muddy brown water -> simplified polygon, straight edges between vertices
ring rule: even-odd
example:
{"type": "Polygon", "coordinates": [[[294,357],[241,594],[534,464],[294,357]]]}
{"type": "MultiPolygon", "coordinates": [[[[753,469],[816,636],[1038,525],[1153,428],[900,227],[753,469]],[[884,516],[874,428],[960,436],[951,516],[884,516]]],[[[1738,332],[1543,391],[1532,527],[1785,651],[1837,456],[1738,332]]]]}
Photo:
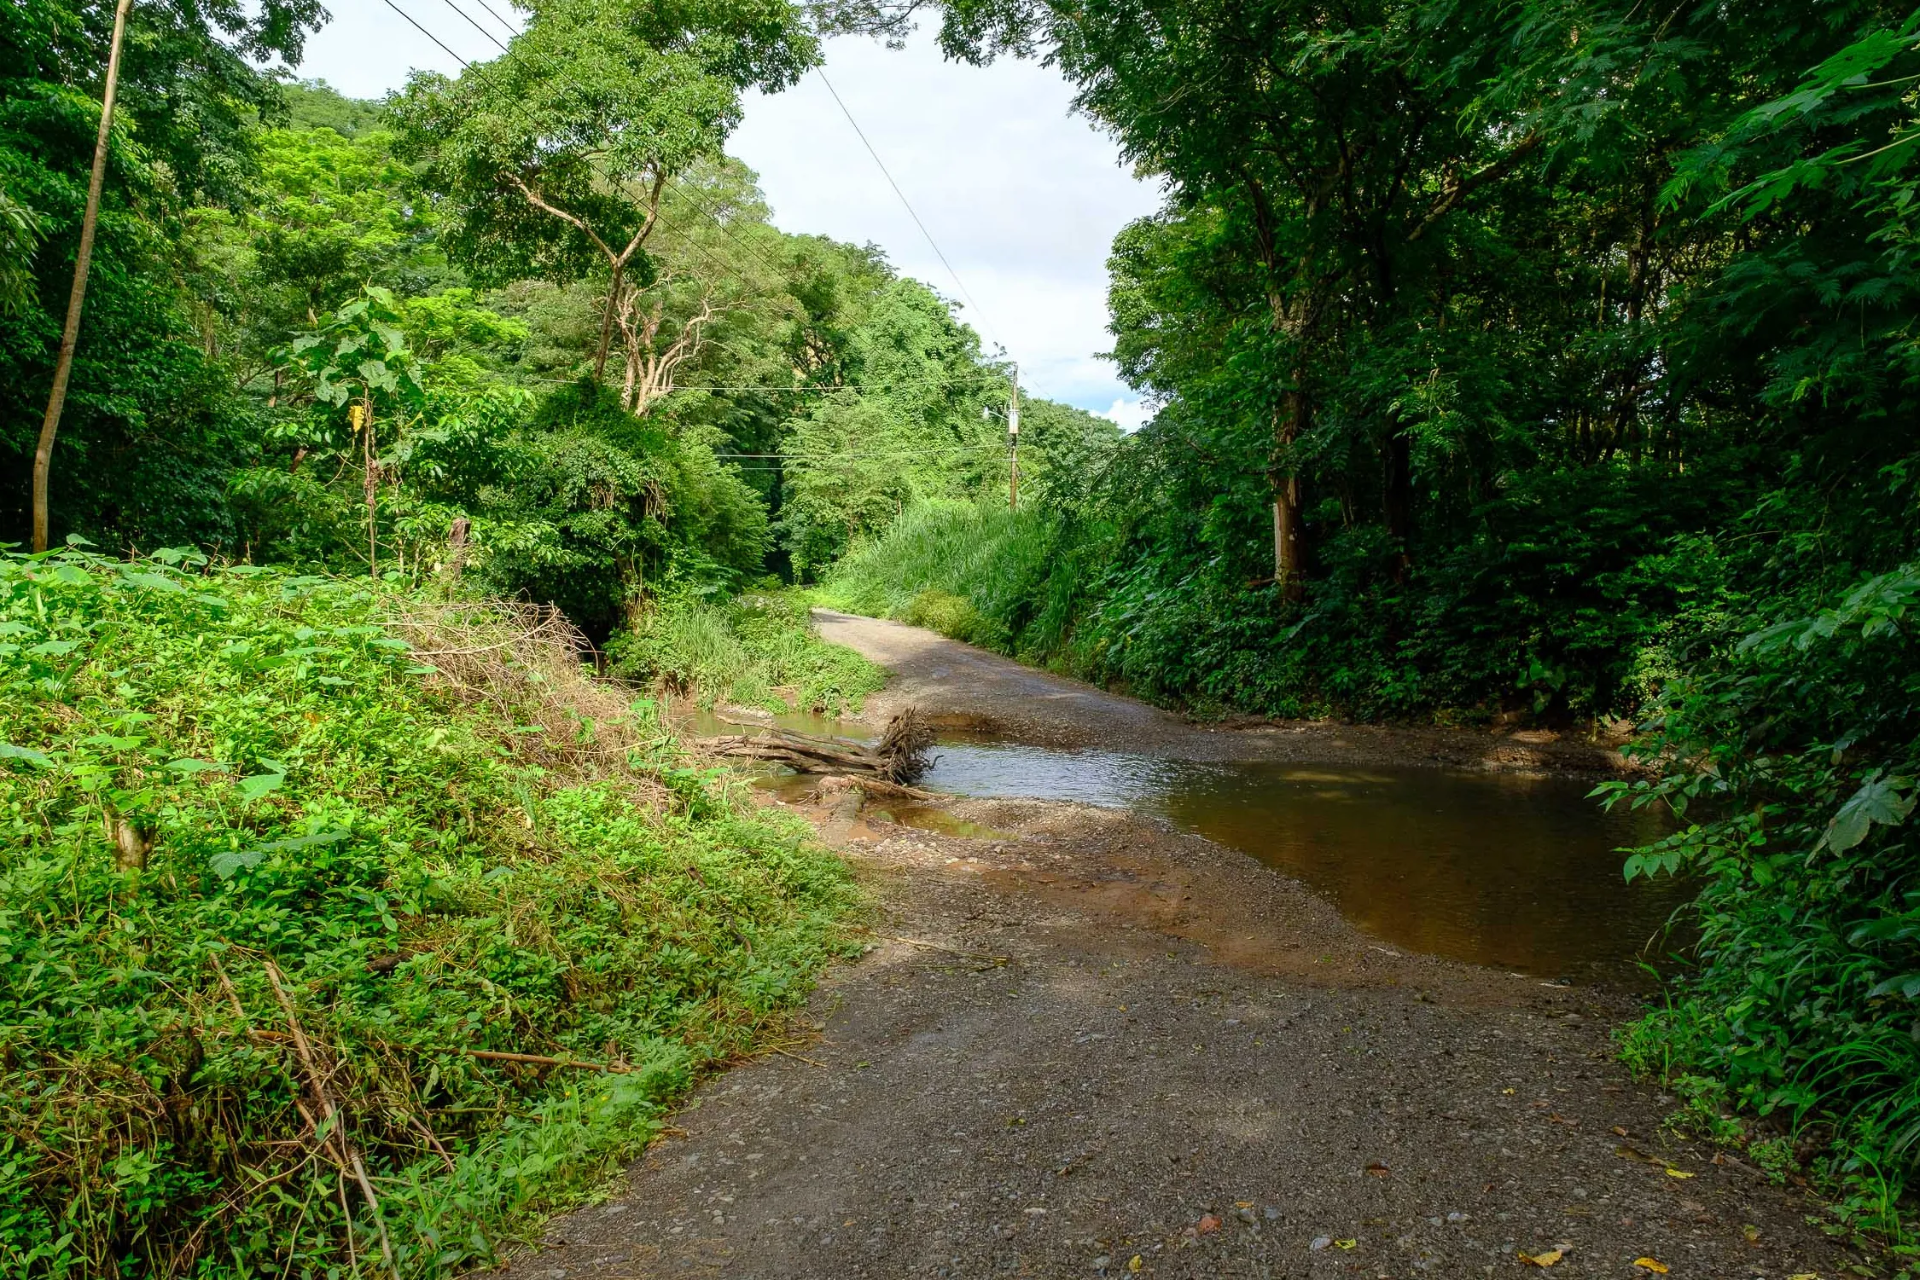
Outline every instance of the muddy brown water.
{"type": "MultiPolygon", "coordinates": [[[[1621,849],[1659,839],[1672,823],[1653,812],[1605,811],[1589,797],[1590,780],[1410,767],[1311,767],[1275,762],[1197,762],[1124,752],[1061,749],[974,738],[942,742],[921,786],[962,796],[1059,800],[1144,811],[1247,854],[1328,896],[1348,919],[1385,944],[1554,979],[1637,987],[1648,963],[1662,963],[1677,943],[1667,923],[1688,896],[1688,887],[1669,880],[1624,882],[1621,849]]],[[[948,832],[958,820],[940,810],[896,805],[889,814],[899,822],[948,832]]],[[[860,730],[815,717],[782,717],[783,728],[857,738],[860,730]]],[[[702,732],[727,729],[707,721],[702,732]]]]}

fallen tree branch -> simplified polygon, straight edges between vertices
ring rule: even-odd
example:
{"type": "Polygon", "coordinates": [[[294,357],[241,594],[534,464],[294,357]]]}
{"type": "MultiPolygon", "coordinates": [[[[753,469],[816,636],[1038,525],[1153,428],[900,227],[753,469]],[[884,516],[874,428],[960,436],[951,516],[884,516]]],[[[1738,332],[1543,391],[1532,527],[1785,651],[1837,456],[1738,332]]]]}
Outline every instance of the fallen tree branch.
{"type": "Polygon", "coordinates": [[[848,778],[849,785],[859,788],[874,797],[905,799],[921,802],[936,802],[950,797],[912,787],[894,783],[878,777],[848,778]]]}
{"type": "Polygon", "coordinates": [[[737,721],[726,722],[754,729],[753,733],[715,736],[696,740],[699,748],[724,757],[757,759],[782,764],[801,772],[853,771],[874,776],[892,785],[906,784],[921,775],[930,763],[927,752],[933,744],[933,732],[919,717],[916,709],[909,707],[892,718],[879,742],[871,747],[835,738],[816,737],[768,726],[753,726],[737,721]]]}

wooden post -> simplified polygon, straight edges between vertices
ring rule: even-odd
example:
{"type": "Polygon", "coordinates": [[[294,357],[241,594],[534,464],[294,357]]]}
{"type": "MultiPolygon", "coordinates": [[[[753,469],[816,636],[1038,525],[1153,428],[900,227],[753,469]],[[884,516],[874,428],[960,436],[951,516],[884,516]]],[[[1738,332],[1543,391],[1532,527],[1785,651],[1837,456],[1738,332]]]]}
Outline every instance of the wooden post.
{"type": "Polygon", "coordinates": [[[363,434],[364,498],[367,510],[369,542],[369,565],[370,577],[377,585],[377,464],[375,454],[374,426],[370,392],[364,392],[361,400],[350,407],[350,419],[356,432],[363,434]]]}
{"type": "Polygon", "coordinates": [[[51,458],[70,378],[77,341],[102,190],[125,26],[132,0],[119,0],[116,8],[98,132],[69,302],[49,400],[38,440],[32,476],[32,540],[35,553],[47,550],[49,531],[48,484],[51,458]]]}
{"type": "Polygon", "coordinates": [[[1008,417],[1010,458],[1010,510],[1017,510],[1019,418],[1018,367],[1016,362],[1012,368],[1008,417]]]}

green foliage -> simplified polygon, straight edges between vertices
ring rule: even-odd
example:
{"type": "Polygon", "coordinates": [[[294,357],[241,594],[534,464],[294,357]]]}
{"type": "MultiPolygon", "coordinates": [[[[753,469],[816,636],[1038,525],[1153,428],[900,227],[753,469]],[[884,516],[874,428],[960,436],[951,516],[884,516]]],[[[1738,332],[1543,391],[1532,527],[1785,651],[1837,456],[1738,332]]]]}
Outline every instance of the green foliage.
{"type": "Polygon", "coordinates": [[[287,109],[287,127],[298,132],[328,129],[343,138],[354,139],[379,127],[381,111],[379,102],[348,98],[333,88],[322,78],[281,84],[278,89],[287,109]]]}
{"type": "Polygon", "coordinates": [[[365,286],[384,287],[402,298],[430,293],[458,283],[432,237],[438,221],[432,201],[421,198],[411,174],[392,154],[390,134],[368,128],[349,140],[328,126],[261,130],[257,137],[256,195],[239,211],[216,206],[192,211],[188,278],[206,347],[226,361],[237,386],[275,395],[276,353],[296,331],[312,327],[332,311],[353,301],[365,286]]]}
{"type": "Polygon", "coordinates": [[[773,91],[793,82],[819,55],[795,8],[781,0],[721,0],[679,5],[564,0],[542,4],[502,57],[470,67],[458,80],[422,73],[390,105],[403,154],[424,164],[426,181],[448,198],[448,248],[485,284],[527,277],[571,280],[597,268],[647,268],[632,255],[650,231],[664,182],[699,160],[715,156],[739,117],[739,93],[751,86],[773,91]]]}
{"type": "MultiPolygon", "coordinates": [[[[85,530],[117,545],[226,541],[231,533],[222,492],[225,469],[248,458],[246,415],[197,338],[175,274],[181,217],[190,203],[238,199],[252,164],[252,119],[281,109],[273,78],[262,67],[278,56],[297,60],[305,34],[323,15],[315,0],[273,0],[257,6],[158,2],[132,9],[85,314],[52,474],[54,531],[85,530]]],[[[14,208],[29,211],[38,231],[23,240],[14,218],[0,260],[9,305],[0,315],[0,540],[24,540],[30,464],[64,318],[99,117],[100,82],[113,20],[113,6],[69,0],[20,0],[0,25],[0,188],[14,208]]]]}
{"type": "Polygon", "coordinates": [[[1606,787],[1610,803],[1666,804],[1691,820],[1679,833],[1630,857],[1628,875],[1685,874],[1700,879],[1698,967],[1647,1032],[1674,1041],[1669,1071],[1711,1072],[1743,1107],[1799,1125],[1822,1123],[1845,1133],[1852,1146],[1835,1164],[1836,1175],[1885,1180],[1882,1198],[1862,1210],[1869,1227],[1896,1227],[1898,1195],[1920,1137],[1920,1045],[1912,1035],[1920,989],[1920,901],[1912,887],[1919,865],[1908,825],[1920,763],[1920,675],[1904,619],[1920,596],[1920,570],[1905,566],[1860,582],[1815,613],[1779,618],[1727,641],[1685,678],[1668,684],[1643,755],[1668,767],[1654,780],[1606,787]]]}
{"type": "Polygon", "coordinates": [[[489,1259],[503,1237],[580,1194],[647,1139],[660,1109],[700,1067],[748,1049],[756,1030],[799,996],[835,944],[830,921],[850,903],[845,873],[795,825],[752,815],[712,774],[688,769],[644,702],[628,709],[580,676],[570,649],[549,653],[496,610],[442,606],[333,579],[206,565],[195,555],[121,565],[75,551],[0,561],[0,1033],[11,1055],[0,1093],[0,1257],[8,1276],[222,1273],[326,1276],[379,1253],[385,1229],[401,1276],[446,1274],[489,1259]],[[290,1039],[296,1018],[381,1198],[378,1214],[351,1189],[314,1126],[312,1081],[290,1039]],[[614,1075],[483,1060],[476,1049],[630,1065],[614,1075]]]}
{"type": "Polygon", "coordinates": [[[837,715],[858,711],[863,697],[885,685],[886,671],[849,649],[824,642],[813,630],[806,597],[796,592],[748,592],[718,604],[694,595],[678,595],[661,600],[632,631],[618,638],[612,648],[613,670],[625,678],[654,684],[672,692],[696,694],[705,706],[722,700],[782,712],[800,710],[837,715]]]}
{"type": "Polygon", "coordinates": [[[1016,633],[1011,623],[1028,604],[1031,584],[1045,575],[1050,529],[1047,515],[1031,509],[1015,512],[998,505],[948,502],[912,507],[880,537],[861,545],[838,564],[825,587],[825,597],[841,608],[925,625],[964,641],[1007,652],[1016,633]]]}
{"type": "MultiPolygon", "coordinates": [[[[1829,1143],[1809,1170],[1855,1223],[1900,1239],[1899,1204],[1920,1157],[1920,959],[1910,822],[1917,806],[1914,493],[1920,286],[1914,253],[1920,23],[1908,4],[1660,9],[1625,3],[1490,7],[1394,0],[1327,12],[1287,0],[1252,5],[1124,0],[1091,8],[1021,0],[949,0],[941,40],[958,57],[1044,53],[1133,162],[1166,182],[1167,206],[1115,240],[1110,297],[1117,362],[1159,413],[1089,480],[1033,516],[925,504],[846,557],[830,580],[837,598],[1172,700],[1291,714],[1649,719],[1640,752],[1660,777],[1614,793],[1614,801],[1673,806],[1693,825],[1628,859],[1627,874],[1686,874],[1699,882],[1697,964],[1627,1039],[1630,1060],[1680,1083],[1701,1131],[1745,1140],[1781,1169],[1783,1131],[1829,1143]]],[[[903,11],[855,3],[842,17],[895,32],[903,11]]]]}
{"type": "MultiPolygon", "coordinates": [[[[982,359],[977,335],[954,319],[936,295],[916,281],[894,280],[877,289],[845,336],[840,374],[856,386],[824,395],[785,424],[784,441],[790,456],[778,529],[798,577],[817,574],[862,540],[883,531],[907,508],[1006,492],[1009,460],[1005,416],[1008,370],[982,359]]],[[[1062,474],[1079,477],[1108,449],[1119,433],[1112,424],[1079,410],[1041,400],[1025,405],[1021,466],[1031,494],[1046,502],[1062,474]]]]}
{"type": "Polygon", "coordinates": [[[40,221],[29,208],[13,200],[0,189],[0,316],[23,312],[32,302],[32,279],[30,264],[41,235],[40,221]]]}

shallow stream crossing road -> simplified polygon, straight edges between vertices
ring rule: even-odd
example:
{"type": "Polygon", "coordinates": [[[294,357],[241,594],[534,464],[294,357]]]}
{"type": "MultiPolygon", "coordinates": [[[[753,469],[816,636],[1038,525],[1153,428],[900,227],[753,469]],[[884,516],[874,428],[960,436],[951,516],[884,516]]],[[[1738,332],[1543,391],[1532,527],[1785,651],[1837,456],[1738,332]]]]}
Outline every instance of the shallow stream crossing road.
{"type": "MultiPolygon", "coordinates": [[[[1129,812],[1038,801],[955,801],[944,831],[898,826],[873,813],[797,805],[850,860],[876,896],[867,955],[830,972],[782,1050],[709,1079],[609,1201],[554,1221],[546,1245],[511,1261],[509,1276],[576,1277],[1365,1277],[1571,1276],[1837,1280],[1862,1260],[1808,1223],[1814,1204],[1731,1156],[1667,1134],[1661,1123],[1674,1101],[1626,1077],[1606,1032],[1629,1008],[1617,996],[1391,950],[1347,925],[1326,902],[1246,857],[1129,812]]],[[[1479,734],[1452,745],[1346,729],[1212,731],[906,627],[835,615],[821,630],[897,669],[898,683],[868,714],[909,698],[937,714],[1077,743],[1200,751],[1218,737],[1308,760],[1319,749],[1493,760],[1506,748],[1479,734]]]]}

